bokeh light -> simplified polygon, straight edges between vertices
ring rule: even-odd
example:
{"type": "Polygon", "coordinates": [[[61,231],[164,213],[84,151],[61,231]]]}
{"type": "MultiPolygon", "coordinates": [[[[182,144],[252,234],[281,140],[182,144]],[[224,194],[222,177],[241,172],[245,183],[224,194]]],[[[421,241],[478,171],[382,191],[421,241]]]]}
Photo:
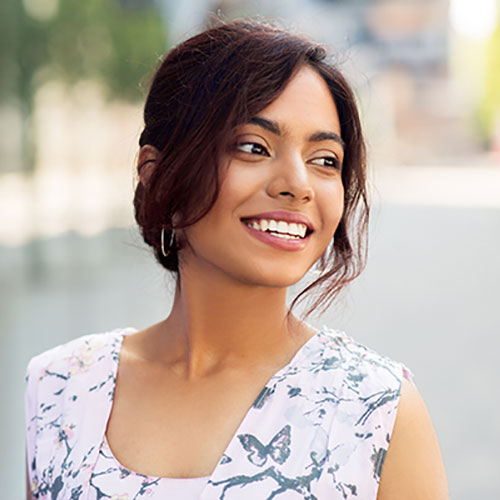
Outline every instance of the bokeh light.
{"type": "Polygon", "coordinates": [[[477,39],[485,39],[491,36],[497,24],[498,14],[498,0],[450,0],[450,22],[452,27],[458,34],[468,38],[477,39]]]}

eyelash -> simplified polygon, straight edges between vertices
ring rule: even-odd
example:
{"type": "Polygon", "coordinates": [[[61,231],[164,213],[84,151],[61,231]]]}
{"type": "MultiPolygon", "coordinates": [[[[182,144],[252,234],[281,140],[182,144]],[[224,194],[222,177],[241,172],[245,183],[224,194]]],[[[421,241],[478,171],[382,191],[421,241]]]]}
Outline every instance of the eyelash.
{"type": "Polygon", "coordinates": [[[244,142],[236,144],[236,148],[240,151],[250,154],[260,154],[269,157],[270,155],[266,147],[261,144],[252,142],[244,142]],[[241,146],[251,146],[251,150],[249,151],[244,151],[241,146]],[[255,146],[260,149],[260,153],[253,150],[255,146]]]}
{"type": "MultiPolygon", "coordinates": [[[[266,147],[259,143],[251,142],[244,142],[236,144],[236,149],[244,153],[251,154],[251,155],[255,154],[264,156],[269,157],[270,155],[266,147]],[[242,147],[245,146],[250,146],[250,150],[245,151],[242,147]],[[260,151],[255,151],[256,148],[260,151]]],[[[331,163],[330,165],[326,164],[318,165],[327,168],[333,168],[339,170],[341,169],[341,164],[339,160],[334,156],[324,156],[326,157],[315,158],[311,161],[324,160],[331,163]]]]}
{"type": "Polygon", "coordinates": [[[327,162],[331,162],[331,164],[329,165],[321,165],[319,166],[323,166],[327,168],[333,168],[339,170],[341,169],[341,164],[339,160],[336,157],[332,156],[326,156],[324,157],[316,158],[312,161],[319,160],[326,160],[327,162]]]}

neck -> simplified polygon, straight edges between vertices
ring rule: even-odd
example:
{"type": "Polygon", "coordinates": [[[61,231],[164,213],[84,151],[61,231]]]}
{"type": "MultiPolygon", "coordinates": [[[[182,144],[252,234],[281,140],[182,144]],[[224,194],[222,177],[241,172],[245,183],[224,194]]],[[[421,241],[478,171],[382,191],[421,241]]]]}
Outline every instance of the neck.
{"type": "Polygon", "coordinates": [[[163,343],[168,359],[173,355],[177,363],[182,362],[187,376],[193,376],[223,367],[243,367],[285,365],[306,340],[315,332],[288,312],[286,301],[287,288],[248,285],[216,272],[210,272],[187,268],[181,272],[181,285],[177,287],[172,310],[168,318],[161,325],[163,343]]]}

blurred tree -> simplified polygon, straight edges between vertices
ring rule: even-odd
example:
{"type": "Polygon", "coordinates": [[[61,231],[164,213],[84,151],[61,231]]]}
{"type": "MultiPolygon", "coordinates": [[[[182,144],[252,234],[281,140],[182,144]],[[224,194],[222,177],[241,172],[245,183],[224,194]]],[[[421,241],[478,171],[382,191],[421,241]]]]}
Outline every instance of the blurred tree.
{"type": "Polygon", "coordinates": [[[31,120],[34,92],[33,80],[36,71],[47,58],[47,33],[42,24],[24,13],[22,2],[14,0],[5,0],[0,3],[0,62],[2,70],[0,72],[0,104],[10,103],[19,109],[23,121],[21,153],[22,157],[22,165],[25,170],[30,170],[33,165],[34,155],[33,138],[31,120]]]}
{"type": "Polygon", "coordinates": [[[107,89],[109,99],[137,100],[141,98],[140,83],[150,72],[165,48],[166,35],[159,11],[154,0],[1,0],[0,8],[0,105],[8,102],[17,106],[23,117],[23,167],[27,172],[33,168],[34,151],[31,118],[36,90],[47,80],[56,79],[72,84],[81,79],[96,79],[107,89]]]}

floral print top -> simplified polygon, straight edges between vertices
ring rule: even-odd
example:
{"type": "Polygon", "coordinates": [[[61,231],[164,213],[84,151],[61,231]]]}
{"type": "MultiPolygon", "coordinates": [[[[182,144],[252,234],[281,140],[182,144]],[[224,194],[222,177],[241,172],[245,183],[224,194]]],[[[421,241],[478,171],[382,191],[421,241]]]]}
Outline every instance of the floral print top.
{"type": "MultiPolygon", "coordinates": [[[[403,365],[379,355],[340,332],[325,328],[309,340],[288,364],[272,376],[248,411],[212,474],[201,491],[200,500],[306,499],[311,500],[375,500],[382,468],[396,416],[402,379],[409,376],[403,365]]],[[[27,368],[26,411],[28,469],[33,498],[52,500],[149,499],[165,478],[152,478],[137,474],[129,490],[123,488],[129,471],[120,468],[116,461],[109,468],[102,468],[104,435],[113,400],[114,387],[123,336],[136,331],[131,328],[84,336],[32,358],[27,368]],[[106,482],[106,491],[99,487],[107,474],[117,485],[106,482]]]]}

